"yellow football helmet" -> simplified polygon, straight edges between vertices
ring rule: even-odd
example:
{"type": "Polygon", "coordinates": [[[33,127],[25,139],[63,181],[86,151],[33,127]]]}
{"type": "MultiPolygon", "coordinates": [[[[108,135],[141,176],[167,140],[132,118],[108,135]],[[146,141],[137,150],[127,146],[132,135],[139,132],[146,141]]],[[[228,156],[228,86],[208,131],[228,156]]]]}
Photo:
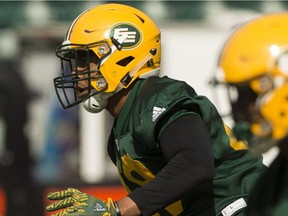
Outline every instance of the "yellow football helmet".
{"type": "Polygon", "coordinates": [[[236,124],[244,122],[249,122],[250,130],[255,137],[262,139],[280,140],[288,135],[288,130],[288,41],[288,13],[282,13],[268,14],[257,18],[238,27],[226,42],[219,57],[217,75],[219,83],[225,84],[228,88],[228,94],[232,109],[233,118],[236,124]]]}
{"type": "Polygon", "coordinates": [[[149,76],[159,75],[160,65],[161,49],[160,30],[152,20],[144,13],[139,10],[129,6],[120,4],[102,4],[94,7],[85,11],[76,18],[68,30],[64,42],[56,49],[56,55],[61,59],[62,71],[62,75],[54,79],[54,84],[58,98],[64,108],[68,108],[82,102],[85,108],[90,112],[99,112],[106,107],[107,99],[122,89],[126,88],[138,78],[145,78],[149,76]],[[89,80],[88,93],[85,97],[81,97],[77,96],[76,91],[77,82],[83,81],[83,78],[79,78],[77,68],[78,59],[82,58],[85,57],[86,71],[81,73],[87,74],[85,79],[89,80]],[[89,70],[89,61],[96,56],[98,59],[98,70],[89,70]]]}

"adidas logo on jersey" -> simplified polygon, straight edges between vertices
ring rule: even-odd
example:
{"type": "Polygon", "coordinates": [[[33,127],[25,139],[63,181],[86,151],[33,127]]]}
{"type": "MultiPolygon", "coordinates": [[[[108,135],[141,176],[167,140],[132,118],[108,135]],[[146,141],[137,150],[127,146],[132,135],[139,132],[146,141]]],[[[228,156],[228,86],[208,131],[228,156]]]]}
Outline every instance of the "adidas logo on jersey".
{"type": "Polygon", "coordinates": [[[152,117],[152,121],[154,122],[160,115],[162,113],[167,109],[159,107],[154,106],[153,108],[152,117]]]}

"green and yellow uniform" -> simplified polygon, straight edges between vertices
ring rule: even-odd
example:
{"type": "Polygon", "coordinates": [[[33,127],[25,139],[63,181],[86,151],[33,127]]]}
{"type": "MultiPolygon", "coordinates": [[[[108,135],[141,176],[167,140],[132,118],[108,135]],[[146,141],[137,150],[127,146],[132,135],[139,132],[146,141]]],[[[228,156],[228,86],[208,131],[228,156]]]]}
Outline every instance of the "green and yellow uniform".
{"type": "MultiPolygon", "coordinates": [[[[136,189],[149,183],[167,164],[159,143],[159,138],[161,134],[169,124],[179,117],[187,115],[195,115],[200,117],[203,121],[209,133],[213,155],[215,168],[214,179],[198,186],[187,194],[183,194],[180,199],[160,210],[154,215],[201,215],[205,216],[216,215],[235,215],[244,209],[247,198],[256,178],[265,168],[262,162],[262,158],[254,158],[246,154],[247,150],[247,146],[242,142],[238,142],[233,136],[230,129],[224,124],[217,110],[214,106],[206,97],[197,95],[193,88],[192,88],[184,82],[171,79],[167,77],[152,77],[145,79],[140,79],[136,82],[125,103],[118,118],[115,120],[108,143],[108,152],[112,160],[117,166],[122,183],[133,198],[136,189]],[[234,209],[235,214],[232,214],[227,208],[234,209]]],[[[147,197],[144,198],[149,206],[151,202],[157,202],[157,198],[153,197],[151,200],[147,201],[147,197]]]]}

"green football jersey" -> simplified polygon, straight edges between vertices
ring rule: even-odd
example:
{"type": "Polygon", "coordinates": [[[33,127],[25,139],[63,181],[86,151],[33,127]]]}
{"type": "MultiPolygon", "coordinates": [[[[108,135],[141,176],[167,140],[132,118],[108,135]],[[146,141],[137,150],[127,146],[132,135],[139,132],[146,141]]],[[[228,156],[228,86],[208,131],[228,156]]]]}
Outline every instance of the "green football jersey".
{"type": "Polygon", "coordinates": [[[224,124],[222,119],[214,105],[204,96],[197,95],[193,88],[188,85],[184,82],[165,77],[152,77],[145,79],[141,79],[136,82],[125,103],[118,118],[114,123],[109,140],[108,147],[108,152],[112,160],[117,166],[121,182],[128,192],[149,183],[166,164],[166,162],[158,141],[162,131],[174,120],[183,115],[197,115],[203,120],[209,132],[214,157],[215,169],[215,175],[213,181],[203,184],[194,190],[192,194],[185,196],[180,200],[168,206],[156,215],[203,215],[207,216],[212,215],[210,212],[216,212],[216,215],[223,215],[227,216],[232,215],[228,208],[234,208],[235,212],[239,212],[242,208],[253,184],[258,175],[265,167],[262,162],[262,158],[254,158],[246,154],[247,150],[246,144],[242,142],[238,142],[232,134],[230,129],[224,124]]]}

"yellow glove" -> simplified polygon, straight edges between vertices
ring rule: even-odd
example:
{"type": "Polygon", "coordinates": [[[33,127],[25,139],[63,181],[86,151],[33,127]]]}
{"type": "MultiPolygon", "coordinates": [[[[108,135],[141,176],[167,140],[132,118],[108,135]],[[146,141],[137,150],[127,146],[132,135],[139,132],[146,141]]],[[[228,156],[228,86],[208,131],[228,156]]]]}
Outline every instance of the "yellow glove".
{"type": "Polygon", "coordinates": [[[51,204],[46,207],[46,210],[50,212],[58,210],[63,208],[63,210],[52,215],[53,216],[121,216],[119,208],[116,202],[113,202],[111,198],[108,198],[108,203],[95,197],[89,195],[85,193],[81,192],[77,189],[71,188],[62,191],[54,192],[49,193],[47,197],[51,200],[59,200],[51,204]]]}

